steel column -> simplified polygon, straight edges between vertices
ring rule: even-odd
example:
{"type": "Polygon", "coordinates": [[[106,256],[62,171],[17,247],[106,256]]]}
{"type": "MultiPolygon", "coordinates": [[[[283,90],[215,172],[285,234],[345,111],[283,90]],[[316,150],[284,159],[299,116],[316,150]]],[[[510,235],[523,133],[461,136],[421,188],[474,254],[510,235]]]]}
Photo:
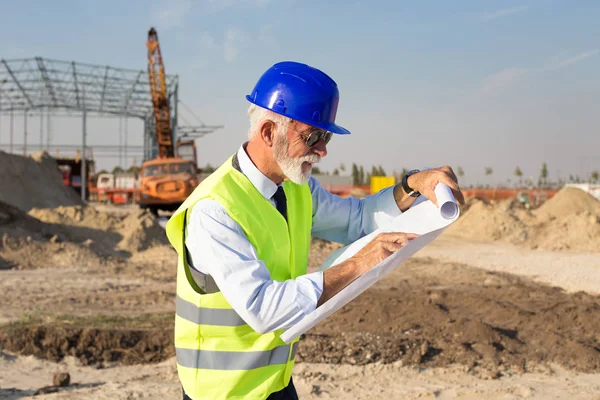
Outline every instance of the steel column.
{"type": "Polygon", "coordinates": [[[86,150],[87,128],[87,113],[85,109],[83,110],[82,143],[82,158],[81,163],[82,161],[81,174],[81,197],[84,204],[86,203],[87,176],[86,150]]]}

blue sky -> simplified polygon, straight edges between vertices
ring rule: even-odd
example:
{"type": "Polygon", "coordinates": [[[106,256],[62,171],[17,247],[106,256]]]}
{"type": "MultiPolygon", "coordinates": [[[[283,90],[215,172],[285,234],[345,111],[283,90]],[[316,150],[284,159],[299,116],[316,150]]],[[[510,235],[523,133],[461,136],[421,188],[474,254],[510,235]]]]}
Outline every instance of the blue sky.
{"type": "MultiPolygon", "coordinates": [[[[245,96],[265,69],[281,60],[296,60],[320,68],[337,80],[341,95],[337,122],[352,131],[353,135],[333,138],[321,166],[329,171],[340,164],[382,165],[386,171],[447,164],[464,167],[466,183],[505,182],[518,164],[525,174],[538,177],[542,162],[547,161],[551,177],[586,176],[600,165],[600,2],[596,1],[370,1],[230,0],[90,1],[0,1],[0,59],[27,58],[36,56],[136,69],[146,69],[146,34],[151,25],[157,28],[167,73],[180,75],[180,97],[206,124],[224,124],[225,128],[198,140],[200,164],[218,165],[244,141],[248,127],[245,96]],[[495,169],[491,177],[483,176],[486,165],[495,169]]],[[[118,121],[114,119],[91,120],[89,127],[89,143],[118,143],[118,121]]],[[[81,121],[57,119],[52,126],[54,143],[79,143],[81,121]]],[[[128,143],[142,144],[142,123],[130,120],[128,143]]],[[[7,143],[8,117],[0,122],[0,143],[7,143]]],[[[115,159],[99,159],[100,168],[114,165],[115,159]]],[[[38,120],[30,121],[30,131],[39,132],[38,120]]],[[[196,120],[183,110],[180,114],[192,124],[196,120]]],[[[14,131],[23,132],[17,123],[14,131]]]]}

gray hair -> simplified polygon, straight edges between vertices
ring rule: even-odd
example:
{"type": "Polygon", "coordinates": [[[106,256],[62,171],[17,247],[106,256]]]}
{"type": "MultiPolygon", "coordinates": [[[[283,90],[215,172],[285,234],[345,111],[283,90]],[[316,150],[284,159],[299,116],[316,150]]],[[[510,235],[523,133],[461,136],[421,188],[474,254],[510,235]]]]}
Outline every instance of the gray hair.
{"type": "Polygon", "coordinates": [[[278,135],[287,132],[289,124],[292,120],[289,118],[271,111],[267,109],[251,104],[248,109],[248,115],[250,119],[250,127],[248,131],[248,136],[250,140],[257,135],[263,122],[267,120],[273,121],[278,127],[276,132],[278,135]]]}

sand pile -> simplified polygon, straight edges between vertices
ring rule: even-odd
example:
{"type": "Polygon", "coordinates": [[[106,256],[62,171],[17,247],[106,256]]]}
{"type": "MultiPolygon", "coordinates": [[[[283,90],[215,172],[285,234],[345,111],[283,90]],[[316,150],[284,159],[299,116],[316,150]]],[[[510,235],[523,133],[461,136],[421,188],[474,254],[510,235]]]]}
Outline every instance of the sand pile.
{"type": "Polygon", "coordinates": [[[30,157],[25,157],[0,151],[0,201],[27,211],[35,207],[56,207],[62,205],[76,205],[81,204],[81,198],[70,188],[65,186],[53,158],[45,152],[39,152],[30,157]]]}
{"type": "Polygon", "coordinates": [[[116,250],[131,253],[142,251],[156,246],[168,244],[164,229],[160,227],[156,218],[149,212],[145,210],[139,210],[126,216],[119,216],[97,211],[93,207],[79,206],[59,207],[51,209],[32,209],[28,214],[44,222],[55,224],[59,230],[71,240],[76,241],[90,241],[90,245],[101,254],[110,255],[116,250]]]}
{"type": "Polygon", "coordinates": [[[481,200],[469,201],[470,204],[468,210],[461,215],[461,217],[446,230],[445,234],[456,236],[469,240],[480,241],[495,241],[500,240],[515,244],[521,244],[528,240],[529,236],[529,227],[532,223],[534,216],[526,210],[518,208],[518,203],[514,200],[507,200],[497,203],[492,203],[481,200]]]}
{"type": "Polygon", "coordinates": [[[538,218],[539,222],[532,236],[532,244],[541,248],[556,250],[566,249],[600,251],[600,201],[589,194],[579,189],[566,187],[560,191],[551,199],[534,212],[538,218]]]}
{"type": "Polygon", "coordinates": [[[78,243],[69,240],[57,226],[40,221],[17,208],[0,201],[0,269],[16,268],[21,269],[28,269],[52,267],[87,266],[95,266],[101,263],[100,257],[88,247],[86,242],[78,243]]]}
{"type": "Polygon", "coordinates": [[[521,208],[517,200],[511,199],[496,203],[490,203],[479,200],[474,200],[468,210],[462,214],[460,218],[446,230],[444,234],[469,240],[486,242],[499,241],[524,245],[534,248],[556,250],[600,251],[600,201],[582,190],[575,188],[565,187],[537,210],[531,211],[521,208]]]}
{"type": "Polygon", "coordinates": [[[93,207],[77,206],[39,209],[35,208],[26,213],[8,204],[0,202],[0,269],[13,268],[31,269],[35,268],[54,267],[96,266],[115,257],[122,258],[158,246],[168,245],[165,233],[151,213],[141,210],[127,216],[116,216],[96,211],[93,207]]]}
{"type": "Polygon", "coordinates": [[[137,252],[146,250],[157,246],[170,245],[166,236],[165,230],[159,225],[156,217],[146,210],[139,210],[135,213],[131,214],[125,218],[119,228],[119,232],[124,236],[118,246],[121,249],[132,252],[137,252]]]}
{"type": "Polygon", "coordinates": [[[580,189],[569,187],[565,187],[559,191],[556,195],[542,205],[535,213],[542,218],[547,218],[585,214],[600,214],[600,202],[594,197],[580,189]]]}

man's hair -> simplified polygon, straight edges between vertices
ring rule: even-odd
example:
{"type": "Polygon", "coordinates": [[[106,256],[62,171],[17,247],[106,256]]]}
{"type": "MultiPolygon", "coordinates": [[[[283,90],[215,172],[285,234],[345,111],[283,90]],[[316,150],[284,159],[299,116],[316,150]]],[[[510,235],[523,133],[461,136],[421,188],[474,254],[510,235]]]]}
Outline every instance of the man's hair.
{"type": "Polygon", "coordinates": [[[261,124],[266,120],[271,120],[278,126],[276,133],[278,135],[287,133],[288,126],[291,121],[291,119],[282,115],[278,114],[254,104],[251,104],[248,109],[248,115],[250,118],[250,127],[248,131],[248,136],[250,140],[258,134],[261,124]]]}

